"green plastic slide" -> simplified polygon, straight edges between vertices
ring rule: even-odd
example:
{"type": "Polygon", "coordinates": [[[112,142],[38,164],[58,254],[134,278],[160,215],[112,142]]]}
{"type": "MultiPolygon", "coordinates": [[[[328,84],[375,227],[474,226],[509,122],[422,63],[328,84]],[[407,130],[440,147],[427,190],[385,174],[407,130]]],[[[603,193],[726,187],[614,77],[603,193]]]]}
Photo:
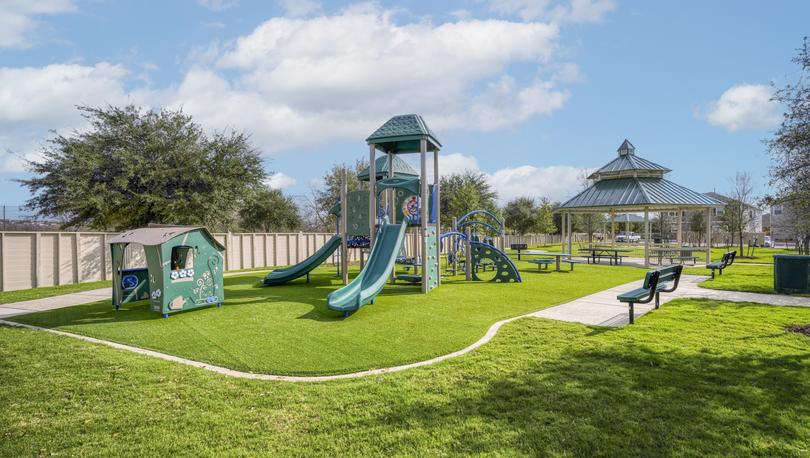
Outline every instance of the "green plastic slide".
{"type": "Polygon", "coordinates": [[[285,268],[275,270],[267,274],[263,281],[264,285],[279,285],[290,281],[305,275],[313,270],[329,258],[332,254],[341,244],[341,236],[335,235],[311,256],[298,264],[285,268]]]}
{"type": "Polygon", "coordinates": [[[382,290],[390,276],[400,249],[403,243],[407,224],[383,224],[376,238],[367,262],[357,277],[349,284],[329,294],[327,298],[328,309],[346,312],[353,311],[374,300],[375,296],[382,290]]]}

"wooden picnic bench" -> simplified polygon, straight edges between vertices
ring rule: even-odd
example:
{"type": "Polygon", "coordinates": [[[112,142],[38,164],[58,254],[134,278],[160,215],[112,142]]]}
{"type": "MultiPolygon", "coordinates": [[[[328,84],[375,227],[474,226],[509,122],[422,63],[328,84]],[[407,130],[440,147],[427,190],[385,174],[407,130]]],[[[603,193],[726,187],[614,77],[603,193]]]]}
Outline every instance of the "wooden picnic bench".
{"type": "Polygon", "coordinates": [[[660,305],[660,293],[667,293],[675,291],[678,286],[683,267],[682,265],[675,265],[647,271],[642,287],[621,294],[617,296],[618,301],[629,304],[629,323],[634,324],[634,304],[645,304],[655,300],[655,309],[658,309],[660,305]]]}
{"type": "Polygon", "coordinates": [[[711,269],[711,278],[714,279],[715,277],[715,270],[719,270],[721,276],[724,269],[733,264],[736,256],[736,250],[724,253],[720,261],[716,262],[711,262],[707,263],[706,267],[711,269]]]}

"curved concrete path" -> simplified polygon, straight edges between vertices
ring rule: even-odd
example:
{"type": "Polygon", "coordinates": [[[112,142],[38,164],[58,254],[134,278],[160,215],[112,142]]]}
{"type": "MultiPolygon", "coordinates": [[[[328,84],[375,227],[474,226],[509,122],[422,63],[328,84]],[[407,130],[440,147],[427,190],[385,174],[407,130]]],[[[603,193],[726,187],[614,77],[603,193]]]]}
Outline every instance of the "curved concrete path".
{"type": "MultiPolygon", "coordinates": [[[[292,382],[320,382],[344,379],[350,379],[396,372],[431,365],[449,359],[461,356],[491,341],[504,324],[526,317],[538,317],[597,326],[616,327],[624,326],[628,321],[627,305],[618,302],[615,297],[622,292],[640,287],[641,281],[636,281],[593,294],[570,302],[531,313],[499,321],[493,324],[481,338],[469,346],[454,352],[419,362],[396,366],[344,374],[317,376],[291,376],[250,373],[146,349],[53,329],[0,320],[0,324],[21,328],[41,331],[77,339],[139,354],[207,370],[227,376],[247,379],[292,382]]],[[[699,283],[706,280],[706,276],[684,275],[676,292],[660,296],[662,304],[678,298],[690,297],[715,299],[733,302],[754,302],[778,306],[793,306],[810,307],[810,298],[769,294],[748,293],[732,291],[711,290],[698,287],[699,283]]],[[[635,309],[634,317],[640,317],[654,308],[650,305],[638,304],[635,309]]]]}

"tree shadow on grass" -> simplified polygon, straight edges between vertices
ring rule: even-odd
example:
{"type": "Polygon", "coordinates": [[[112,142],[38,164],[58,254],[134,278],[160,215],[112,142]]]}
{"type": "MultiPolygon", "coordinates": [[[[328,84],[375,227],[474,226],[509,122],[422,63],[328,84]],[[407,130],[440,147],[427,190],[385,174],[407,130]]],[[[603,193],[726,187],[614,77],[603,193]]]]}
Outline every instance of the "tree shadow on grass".
{"type": "Polygon", "coordinates": [[[457,393],[474,393],[444,402],[410,404],[387,412],[376,420],[397,428],[427,431],[460,431],[449,425],[468,424],[475,426],[455,437],[440,439],[453,443],[455,452],[480,454],[519,453],[535,456],[558,455],[591,456],[666,456],[686,454],[748,455],[759,452],[768,455],[794,454],[807,439],[807,431],[800,420],[810,418],[810,382],[806,369],[810,353],[767,358],[755,353],[729,357],[706,354],[659,353],[640,345],[617,352],[615,348],[562,351],[554,358],[526,365],[510,372],[474,377],[461,381],[457,393]]]}

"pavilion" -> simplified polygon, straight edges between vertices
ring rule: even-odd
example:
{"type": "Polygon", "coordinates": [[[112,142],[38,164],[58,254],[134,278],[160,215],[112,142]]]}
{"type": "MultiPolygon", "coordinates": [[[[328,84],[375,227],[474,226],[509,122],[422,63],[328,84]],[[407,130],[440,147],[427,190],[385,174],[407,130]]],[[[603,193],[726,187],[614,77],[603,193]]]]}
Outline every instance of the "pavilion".
{"type": "Polygon", "coordinates": [[[567,243],[568,253],[572,252],[571,214],[606,213],[611,217],[611,236],[615,238],[616,212],[626,213],[643,212],[645,267],[649,267],[650,235],[649,212],[676,211],[678,220],[677,239],[679,247],[683,244],[682,224],[684,211],[706,211],[707,237],[706,254],[708,263],[711,258],[712,208],[723,207],[723,203],[706,195],[686,188],[664,178],[671,170],[634,154],[636,149],[626,138],[617,151],[617,157],[593,173],[588,177],[594,184],[561,205],[557,211],[562,215],[563,252],[567,243]]]}

